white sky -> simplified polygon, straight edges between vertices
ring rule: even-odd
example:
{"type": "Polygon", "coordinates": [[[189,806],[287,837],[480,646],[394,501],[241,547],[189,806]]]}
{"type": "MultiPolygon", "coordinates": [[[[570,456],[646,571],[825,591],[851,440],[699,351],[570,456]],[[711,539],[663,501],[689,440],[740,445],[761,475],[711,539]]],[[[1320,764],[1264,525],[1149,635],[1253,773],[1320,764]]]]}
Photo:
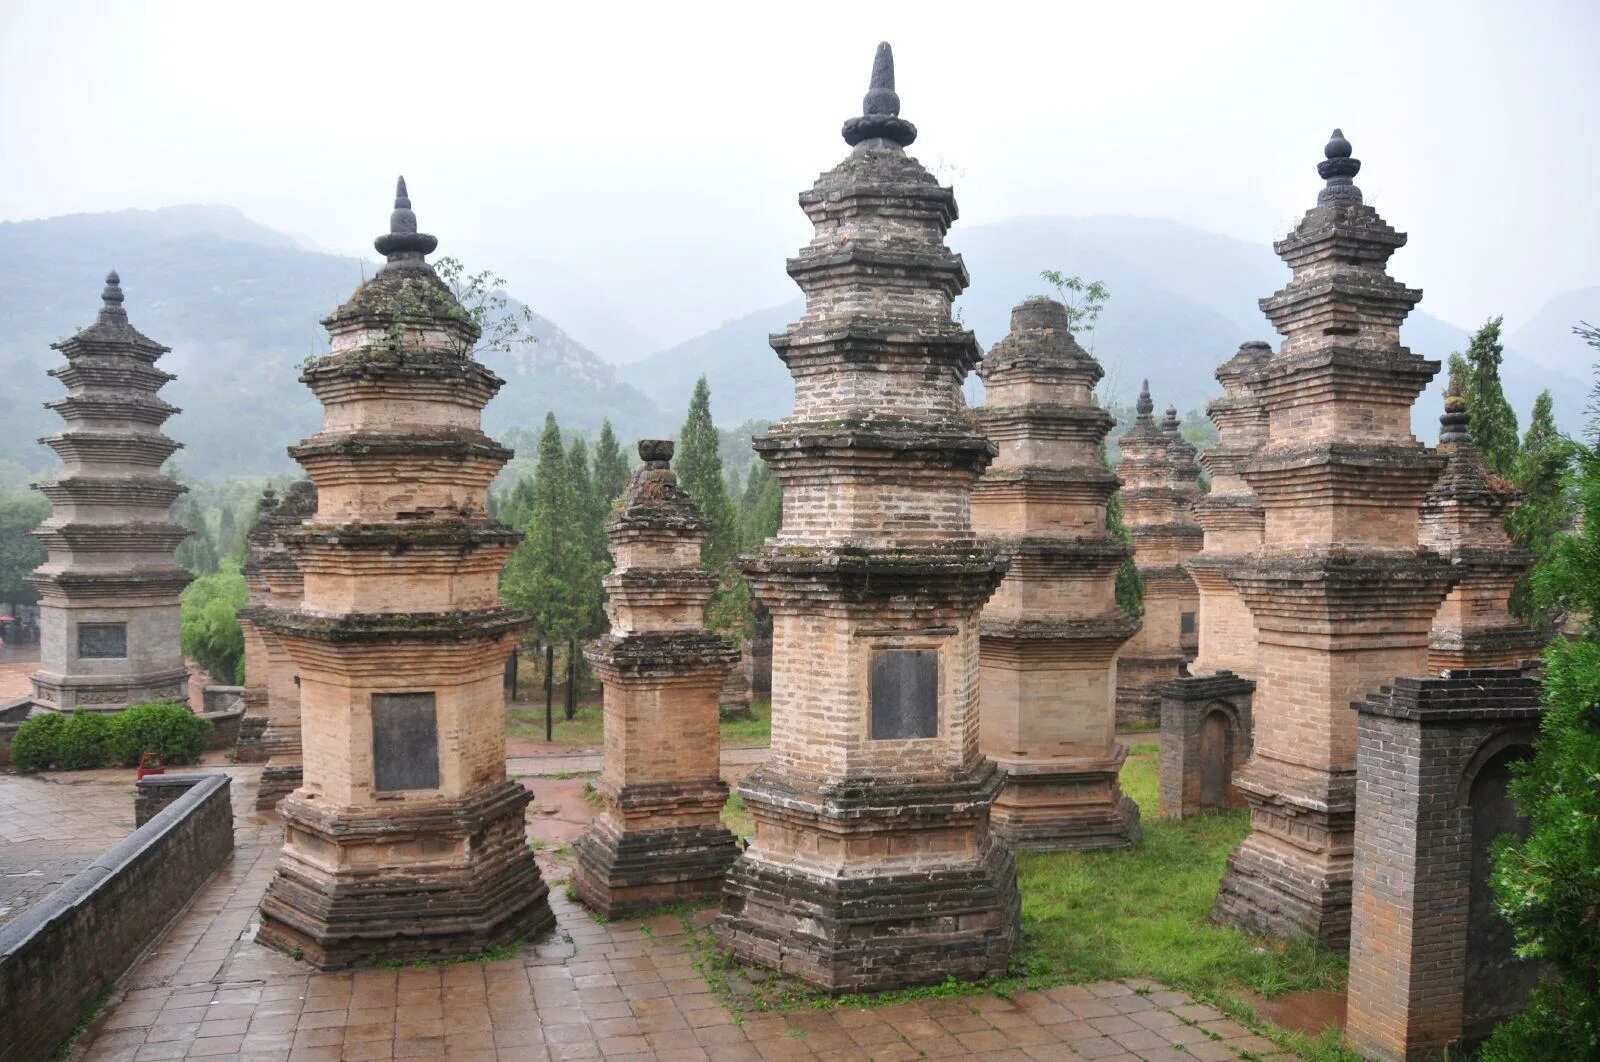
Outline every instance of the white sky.
{"type": "Polygon", "coordinates": [[[406,174],[422,225],[448,253],[506,276],[511,291],[580,335],[608,303],[648,350],[796,295],[782,262],[809,233],[794,196],[846,152],[837,129],[858,111],[876,41],[894,43],[904,115],[922,130],[913,152],[955,184],[965,224],[1033,214],[1157,215],[1257,242],[1279,237],[1314,200],[1321,144],[1340,125],[1366,165],[1359,182],[1386,219],[1412,236],[1391,271],[1426,292],[1424,309],[1465,326],[1502,311],[1512,327],[1560,292],[1600,283],[1600,2],[1527,2],[1151,3],[680,3],[267,2],[0,0],[0,220],[193,202],[225,203],[331,251],[366,254],[386,220],[394,174],[406,174]]]}

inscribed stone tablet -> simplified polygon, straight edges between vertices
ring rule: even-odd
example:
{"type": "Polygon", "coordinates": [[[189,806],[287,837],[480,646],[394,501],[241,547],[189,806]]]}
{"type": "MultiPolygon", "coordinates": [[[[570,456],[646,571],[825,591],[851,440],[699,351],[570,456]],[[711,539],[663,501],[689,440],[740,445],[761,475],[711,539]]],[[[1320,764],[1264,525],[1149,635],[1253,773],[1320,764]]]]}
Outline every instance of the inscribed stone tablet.
{"type": "Polygon", "coordinates": [[[938,731],[938,656],[934,650],[881,650],[873,653],[870,671],[870,688],[871,738],[876,739],[936,738],[938,731]]]}
{"type": "Polygon", "coordinates": [[[374,783],[376,791],[393,791],[437,788],[439,784],[438,743],[435,697],[434,693],[402,693],[398,694],[374,694],[372,700],[374,783]]]}
{"type": "Polygon", "coordinates": [[[80,623],[78,627],[78,658],[89,659],[125,658],[127,653],[126,625],[122,623],[80,623]]]}

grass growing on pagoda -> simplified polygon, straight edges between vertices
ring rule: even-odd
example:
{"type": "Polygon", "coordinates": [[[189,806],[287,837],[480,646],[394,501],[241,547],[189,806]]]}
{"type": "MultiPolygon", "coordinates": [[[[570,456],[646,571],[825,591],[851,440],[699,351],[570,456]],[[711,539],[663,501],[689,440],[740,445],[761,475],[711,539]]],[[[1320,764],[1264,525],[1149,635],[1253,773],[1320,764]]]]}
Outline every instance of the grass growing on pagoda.
{"type": "Polygon", "coordinates": [[[1029,964],[1047,963],[1052,973],[1073,982],[1138,977],[1212,997],[1245,988],[1269,996],[1293,990],[1344,990],[1347,960],[1306,940],[1281,943],[1210,923],[1208,919],[1229,854],[1248,833],[1248,814],[1242,809],[1201,815],[1178,822],[1159,817],[1157,790],[1158,744],[1135,744],[1120,776],[1123,787],[1140,805],[1145,835],[1135,850],[1118,852],[1029,854],[1018,859],[1029,964]]]}

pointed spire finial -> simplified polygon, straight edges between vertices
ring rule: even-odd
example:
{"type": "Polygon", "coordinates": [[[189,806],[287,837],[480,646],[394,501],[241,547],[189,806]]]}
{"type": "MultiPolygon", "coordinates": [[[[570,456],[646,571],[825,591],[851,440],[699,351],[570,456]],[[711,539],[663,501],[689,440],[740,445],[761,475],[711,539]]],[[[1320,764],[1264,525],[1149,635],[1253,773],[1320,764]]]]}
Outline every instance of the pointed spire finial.
{"type": "Polygon", "coordinates": [[[913,124],[899,117],[900,101],[895,89],[895,79],[892,49],[886,40],[878,45],[875,55],[868,90],[863,101],[863,114],[844,123],[842,134],[845,141],[853,147],[867,141],[886,140],[903,148],[916,141],[917,131],[913,124]]]}
{"type": "Polygon", "coordinates": [[[110,270],[107,275],[102,293],[102,307],[99,312],[97,320],[101,323],[126,322],[127,316],[123,305],[125,297],[120,285],[120,277],[116,270],[110,270]]]}
{"type": "Polygon", "coordinates": [[[1344,136],[1341,129],[1335,128],[1324,148],[1325,160],[1318,164],[1318,173],[1327,183],[1319,194],[1318,203],[1339,199],[1351,199],[1358,203],[1362,200],[1361,192],[1352,181],[1361,169],[1361,162],[1352,156],[1352,146],[1344,136]]]}
{"type": "Polygon", "coordinates": [[[1166,410],[1163,425],[1164,432],[1175,435],[1179,432],[1181,425],[1177,410],[1175,405],[1169,405],[1166,410]]]}
{"type": "Polygon", "coordinates": [[[1136,410],[1138,417],[1141,421],[1149,421],[1153,412],[1153,401],[1150,394],[1148,380],[1142,381],[1141,390],[1136,403],[1136,410]]]}
{"type": "Polygon", "coordinates": [[[412,210],[404,176],[400,176],[397,181],[394,205],[391,215],[389,232],[374,240],[374,247],[392,263],[403,261],[420,261],[437,247],[437,239],[433,236],[418,232],[417,218],[412,210]]]}

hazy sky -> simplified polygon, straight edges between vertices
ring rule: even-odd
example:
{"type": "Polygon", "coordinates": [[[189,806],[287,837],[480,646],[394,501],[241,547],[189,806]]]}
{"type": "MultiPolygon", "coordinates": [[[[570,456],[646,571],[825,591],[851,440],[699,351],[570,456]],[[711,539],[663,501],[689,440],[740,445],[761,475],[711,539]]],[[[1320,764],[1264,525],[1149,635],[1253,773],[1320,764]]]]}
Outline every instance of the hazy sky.
{"type": "Polygon", "coordinates": [[[641,353],[797,295],[782,262],[809,234],[794,196],[845,153],[838,126],[857,112],[877,40],[894,43],[904,113],[922,132],[912,151],[956,188],[964,225],[1034,214],[1159,216],[1258,242],[1281,236],[1314,201],[1321,145],[1336,124],[1354,143],[1368,200],[1412,239],[1391,266],[1397,278],[1426,290],[1424,309],[1465,326],[1502,311],[1512,327],[1556,294],[1600,282],[1600,2],[1193,3],[767,3],[711,4],[299,2],[0,0],[0,219],[197,202],[229,204],[329,251],[366,254],[386,218],[394,175],[406,174],[423,228],[449,253],[506,276],[511,291],[588,341],[609,330],[624,353],[641,353]]]}

